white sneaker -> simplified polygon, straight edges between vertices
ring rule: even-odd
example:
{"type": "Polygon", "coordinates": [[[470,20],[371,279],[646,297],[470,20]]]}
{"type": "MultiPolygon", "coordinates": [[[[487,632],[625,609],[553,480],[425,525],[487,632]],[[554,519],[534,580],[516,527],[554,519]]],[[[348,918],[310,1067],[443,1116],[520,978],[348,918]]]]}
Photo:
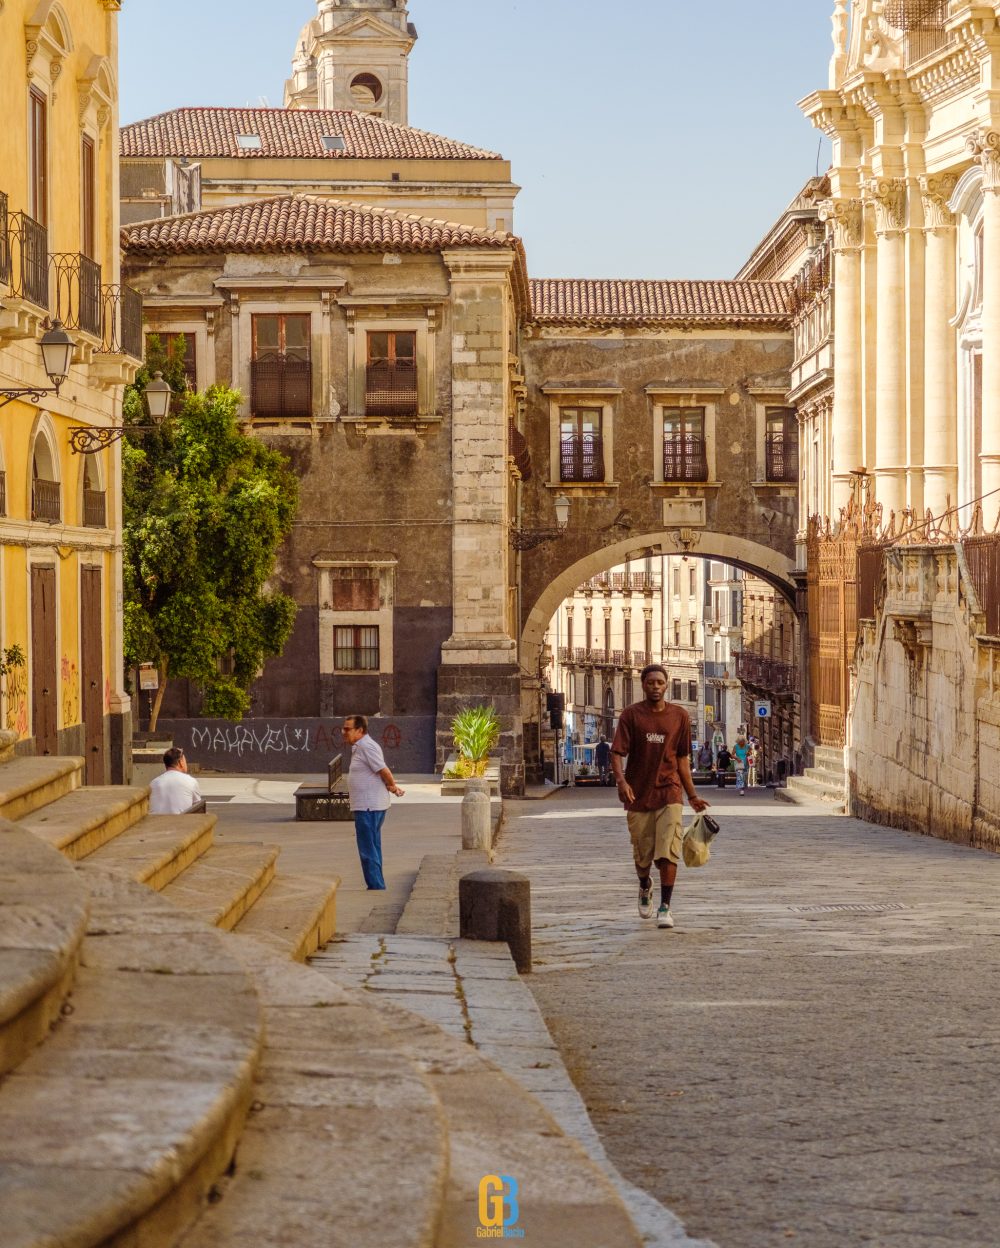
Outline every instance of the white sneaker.
{"type": "Polygon", "coordinates": [[[652,880],[651,879],[649,885],[646,889],[640,886],[638,905],[638,911],[641,918],[646,919],[652,917],[654,911],[653,906],[653,887],[652,880]]]}
{"type": "Polygon", "coordinates": [[[674,919],[668,906],[661,905],[657,913],[657,927],[663,929],[671,929],[675,927],[674,919]]]}

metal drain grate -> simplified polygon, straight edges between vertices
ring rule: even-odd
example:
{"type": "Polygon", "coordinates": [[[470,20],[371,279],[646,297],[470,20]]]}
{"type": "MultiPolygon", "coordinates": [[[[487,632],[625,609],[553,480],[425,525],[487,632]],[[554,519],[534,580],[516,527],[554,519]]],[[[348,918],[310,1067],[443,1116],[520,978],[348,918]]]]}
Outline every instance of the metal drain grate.
{"type": "Polygon", "coordinates": [[[832,904],[808,906],[794,906],[788,907],[791,911],[799,913],[879,913],[904,910],[910,908],[900,903],[841,903],[839,904],[832,904]]]}

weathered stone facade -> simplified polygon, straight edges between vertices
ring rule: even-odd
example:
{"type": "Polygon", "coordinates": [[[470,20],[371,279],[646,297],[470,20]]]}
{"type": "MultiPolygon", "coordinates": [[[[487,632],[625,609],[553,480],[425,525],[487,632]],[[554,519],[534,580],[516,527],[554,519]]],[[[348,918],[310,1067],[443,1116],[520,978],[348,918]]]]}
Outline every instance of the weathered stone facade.
{"type": "Polygon", "coordinates": [[[888,551],[885,562],[885,592],[874,621],[862,621],[856,660],[856,675],[848,752],[852,813],[872,821],[919,831],[964,844],[1000,850],[1000,641],[984,635],[984,617],[960,544],[943,546],[908,546],[888,551]]]}

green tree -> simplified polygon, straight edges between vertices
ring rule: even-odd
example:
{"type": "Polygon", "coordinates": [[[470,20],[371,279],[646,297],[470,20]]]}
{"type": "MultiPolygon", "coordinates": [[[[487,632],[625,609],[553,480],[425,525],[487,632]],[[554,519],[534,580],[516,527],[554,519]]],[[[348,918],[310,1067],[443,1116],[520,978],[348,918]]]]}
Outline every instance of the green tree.
{"type": "Polygon", "coordinates": [[[182,345],[167,354],[155,336],[149,339],[147,362],[124,397],[125,425],[149,424],[142,395],[151,374],[159,369],[175,392],[169,417],[155,430],[130,432],[123,442],[124,643],[126,664],[156,663],[160,680],[149,727],[154,730],[170,678],[188,678],[204,691],[203,715],[239,720],[250,706],[249,688],[267,658],[280,654],[292,630],[297,607],[287,595],[266,590],[281,543],[290,532],[297,504],[297,482],[285,457],[244,433],[239,423],[240,394],[222,385],[200,394],[185,389],[182,345]]]}

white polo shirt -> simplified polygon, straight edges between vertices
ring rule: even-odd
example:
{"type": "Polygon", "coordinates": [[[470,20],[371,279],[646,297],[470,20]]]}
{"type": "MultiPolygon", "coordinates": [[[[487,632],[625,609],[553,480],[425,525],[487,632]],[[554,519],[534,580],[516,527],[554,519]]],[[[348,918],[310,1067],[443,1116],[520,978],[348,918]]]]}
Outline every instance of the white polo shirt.
{"type": "Polygon", "coordinates": [[[187,813],[194,805],[203,799],[196,781],[192,776],[175,768],[164,771],[152,781],[150,787],[151,791],[149,813],[157,815],[187,813]]]}
{"type": "Polygon", "coordinates": [[[378,772],[386,767],[383,749],[366,733],[353,745],[348,777],[349,803],[352,811],[387,811],[391,804],[390,794],[378,772]]]}

